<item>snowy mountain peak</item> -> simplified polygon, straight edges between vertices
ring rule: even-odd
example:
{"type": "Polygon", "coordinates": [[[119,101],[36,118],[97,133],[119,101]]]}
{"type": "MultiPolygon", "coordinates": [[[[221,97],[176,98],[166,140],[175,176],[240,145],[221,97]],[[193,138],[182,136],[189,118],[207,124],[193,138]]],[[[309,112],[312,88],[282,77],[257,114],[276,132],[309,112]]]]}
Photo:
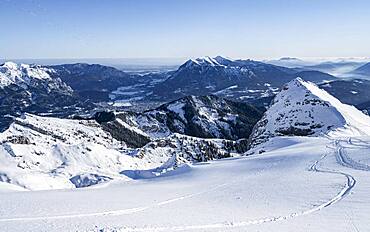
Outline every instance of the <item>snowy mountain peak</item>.
{"type": "Polygon", "coordinates": [[[213,58],[214,60],[218,62],[218,63],[223,65],[227,65],[233,62],[232,60],[221,56],[217,56],[213,58]]]}
{"type": "Polygon", "coordinates": [[[293,57],[282,57],[278,60],[283,61],[302,61],[300,59],[293,57]]]}
{"type": "Polygon", "coordinates": [[[9,85],[14,84],[18,85],[23,84],[30,84],[34,78],[35,79],[43,80],[46,79],[51,79],[50,75],[48,74],[53,71],[52,70],[41,66],[36,65],[20,64],[19,65],[13,62],[5,62],[4,64],[0,65],[0,87],[2,88],[9,85]]]}
{"type": "Polygon", "coordinates": [[[185,64],[185,67],[190,68],[188,67],[201,66],[221,66],[225,65],[225,61],[227,61],[228,60],[220,56],[218,56],[214,58],[207,56],[206,56],[204,57],[193,59],[188,60],[185,64]]]}
{"type": "Polygon", "coordinates": [[[370,118],[352,106],[344,104],[334,97],[311,82],[306,82],[300,78],[296,78],[284,86],[282,90],[274,99],[270,107],[265,113],[262,119],[258,122],[253,131],[250,138],[250,143],[252,147],[266,141],[271,137],[288,135],[303,136],[317,136],[326,134],[332,136],[363,135],[370,135],[370,118]]]}
{"type": "Polygon", "coordinates": [[[9,61],[7,62],[6,62],[2,65],[1,66],[5,68],[12,69],[17,69],[18,67],[18,65],[16,63],[9,61]]]}

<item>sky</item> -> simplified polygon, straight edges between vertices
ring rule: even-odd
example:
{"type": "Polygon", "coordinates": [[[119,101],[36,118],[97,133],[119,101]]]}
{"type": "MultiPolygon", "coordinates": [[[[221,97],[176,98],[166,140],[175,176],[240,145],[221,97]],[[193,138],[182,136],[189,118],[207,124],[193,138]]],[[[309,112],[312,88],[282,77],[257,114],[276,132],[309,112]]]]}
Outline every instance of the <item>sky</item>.
{"type": "Polygon", "coordinates": [[[16,59],[29,58],[33,59],[80,58],[169,58],[211,56],[221,55],[234,58],[254,58],[259,59],[285,57],[370,57],[370,1],[366,0],[208,0],[6,0],[0,0],[0,59],[16,59]]]}

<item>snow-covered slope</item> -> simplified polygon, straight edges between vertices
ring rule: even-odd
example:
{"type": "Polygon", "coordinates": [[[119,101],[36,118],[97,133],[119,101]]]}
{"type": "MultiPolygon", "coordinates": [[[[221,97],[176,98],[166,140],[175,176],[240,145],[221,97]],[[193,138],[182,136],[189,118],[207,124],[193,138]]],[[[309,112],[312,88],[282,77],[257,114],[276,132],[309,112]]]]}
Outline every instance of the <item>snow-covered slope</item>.
{"type": "Polygon", "coordinates": [[[18,118],[7,130],[0,135],[0,180],[6,182],[24,187],[31,190],[65,188],[82,187],[115,178],[125,179],[126,177],[118,174],[122,169],[151,168],[165,161],[167,157],[155,159],[150,157],[152,164],[143,158],[132,157],[123,152],[125,148],[125,144],[112,138],[110,134],[102,130],[99,125],[94,121],[60,119],[34,116],[26,113],[22,118],[18,118]]]}
{"type": "Polygon", "coordinates": [[[357,135],[370,135],[370,118],[352,106],[341,103],[340,101],[312,83],[304,81],[299,77],[284,86],[282,91],[275,97],[270,107],[265,113],[263,117],[256,125],[250,137],[250,142],[252,147],[265,141],[272,137],[286,135],[309,136],[316,136],[328,134],[332,136],[357,135]]]}
{"type": "Polygon", "coordinates": [[[158,168],[125,172],[136,180],[128,182],[119,181],[97,188],[92,188],[26,192],[19,192],[0,184],[0,227],[2,231],[36,231],[58,232],[62,231],[131,232],[167,232],[172,231],[205,232],[330,232],[369,231],[370,196],[369,192],[370,184],[369,160],[362,160],[369,156],[370,137],[354,139],[349,143],[343,141],[336,145],[331,139],[319,137],[275,137],[265,144],[267,152],[262,155],[242,157],[206,162],[195,165],[184,165],[176,169],[171,169],[182,160],[174,156],[158,168]],[[170,175],[175,171],[180,175],[170,175]],[[361,150],[360,158],[356,155],[361,150]]]}
{"type": "MultiPolygon", "coordinates": [[[[114,179],[129,180],[136,177],[129,173],[148,173],[166,169],[166,172],[178,168],[183,163],[205,161],[233,156],[235,152],[241,153],[246,149],[245,141],[237,142],[218,139],[202,139],[176,134],[165,138],[146,141],[147,145],[137,149],[129,149],[123,140],[117,140],[101,125],[94,120],[75,120],[41,117],[25,113],[22,117],[15,119],[14,123],[4,132],[0,134],[0,182],[4,182],[32,190],[73,188],[78,187],[85,187],[114,179]],[[173,159],[179,161],[174,163],[173,159]],[[171,164],[176,166],[170,167],[171,164]]],[[[133,134],[127,134],[129,130],[133,130],[136,134],[141,133],[140,129],[126,125],[128,130],[122,132],[133,139],[133,134]]]]}

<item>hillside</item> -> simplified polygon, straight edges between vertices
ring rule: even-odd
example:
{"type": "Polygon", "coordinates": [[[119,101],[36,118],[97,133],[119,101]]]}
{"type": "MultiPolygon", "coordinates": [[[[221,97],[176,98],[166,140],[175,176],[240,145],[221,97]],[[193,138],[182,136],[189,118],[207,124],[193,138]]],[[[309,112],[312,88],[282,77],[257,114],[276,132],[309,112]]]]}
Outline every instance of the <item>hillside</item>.
{"type": "Polygon", "coordinates": [[[202,96],[198,97],[194,96],[185,97],[180,99],[163,105],[155,109],[146,111],[142,113],[128,112],[120,112],[106,122],[101,123],[103,127],[119,138],[134,146],[139,147],[144,145],[152,138],[163,138],[175,133],[204,138],[219,138],[233,140],[247,138],[251,132],[254,125],[262,117],[262,111],[248,104],[230,101],[219,97],[210,95],[211,96],[202,96]]]}
{"type": "Polygon", "coordinates": [[[250,137],[250,146],[252,147],[264,142],[275,136],[316,136],[328,134],[335,135],[370,135],[370,118],[352,106],[344,104],[334,97],[323,90],[318,88],[315,84],[297,78],[284,86],[282,91],[275,97],[270,107],[265,113],[261,120],[257,123],[250,137]]]}

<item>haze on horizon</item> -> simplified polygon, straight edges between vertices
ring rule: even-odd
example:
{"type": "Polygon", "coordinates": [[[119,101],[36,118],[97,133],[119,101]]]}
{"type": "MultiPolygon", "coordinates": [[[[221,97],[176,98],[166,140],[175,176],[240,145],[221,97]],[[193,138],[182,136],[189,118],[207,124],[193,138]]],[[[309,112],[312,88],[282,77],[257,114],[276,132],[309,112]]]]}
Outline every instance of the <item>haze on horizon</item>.
{"type": "Polygon", "coordinates": [[[107,1],[91,0],[69,0],[63,1],[41,0],[26,0],[22,1],[0,0],[0,16],[2,30],[0,38],[0,59],[43,58],[156,58],[163,57],[172,58],[222,55],[235,58],[252,58],[259,59],[283,57],[369,57],[370,51],[370,9],[370,2],[363,0],[353,1],[335,0],[305,0],[247,0],[192,0],[182,1],[160,0],[155,1],[147,0],[111,0],[107,1]]]}

